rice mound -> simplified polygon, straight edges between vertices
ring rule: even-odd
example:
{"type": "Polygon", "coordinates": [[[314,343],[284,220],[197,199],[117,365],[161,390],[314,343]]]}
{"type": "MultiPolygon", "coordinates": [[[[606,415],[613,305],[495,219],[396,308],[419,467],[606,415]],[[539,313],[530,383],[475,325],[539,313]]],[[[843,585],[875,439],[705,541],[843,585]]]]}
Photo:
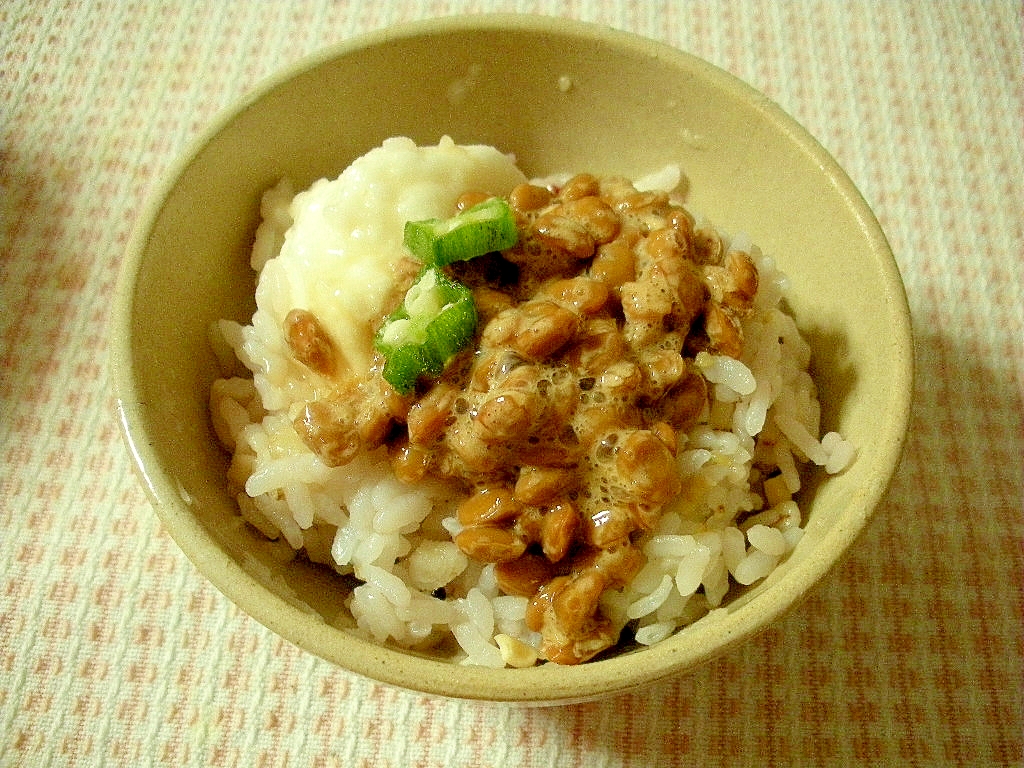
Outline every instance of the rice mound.
{"type": "MultiPolygon", "coordinates": [[[[292,426],[295,405],[315,397],[316,380],[290,355],[283,331],[284,316],[295,307],[316,313],[353,369],[369,367],[375,323],[396,297],[395,265],[401,257],[404,221],[449,216],[460,193],[471,188],[502,196],[526,179],[512,158],[491,147],[457,145],[447,136],[435,146],[420,147],[407,138],[391,138],[352,163],[336,180],[321,179],[298,195],[286,180],[265,193],[251,263],[257,277],[255,313],[249,325],[221,319],[210,334],[225,374],[211,387],[211,413],[216,435],[232,456],[227,478],[243,518],[262,533],[359,582],[346,602],[360,632],[377,642],[424,648],[455,640],[463,663],[493,667],[534,665],[541,638],[525,626],[528,598],[501,594],[492,566],[473,562],[452,542],[459,492],[439,480],[411,486],[396,479],[384,448],[363,452],[350,464],[329,468],[305,444],[292,426]]],[[[753,312],[742,322],[746,348],[740,359],[700,352],[695,362],[710,385],[710,404],[699,424],[679,438],[677,458],[683,489],[640,544],[648,562],[625,588],[604,593],[601,611],[619,627],[629,626],[638,645],[653,645],[718,608],[735,585],[750,585],[766,577],[795,547],[803,533],[800,509],[791,497],[800,487],[799,466],[808,462],[838,473],[854,459],[854,448],[836,433],[820,435],[820,408],[809,371],[810,349],[781,303],[788,282],[772,261],[745,237],[720,233],[727,248],[748,252],[761,275],[753,312]],[[755,465],[777,467],[781,473],[764,481],[755,465]]],[[[679,182],[679,169],[669,168],[637,181],[637,187],[671,188],[679,182]]]]}

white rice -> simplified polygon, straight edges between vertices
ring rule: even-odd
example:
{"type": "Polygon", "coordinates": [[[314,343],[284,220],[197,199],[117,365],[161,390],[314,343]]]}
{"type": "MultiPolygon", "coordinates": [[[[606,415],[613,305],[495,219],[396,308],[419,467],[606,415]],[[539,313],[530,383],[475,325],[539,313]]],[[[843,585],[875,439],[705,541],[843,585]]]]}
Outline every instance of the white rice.
{"type": "MultiPolygon", "coordinates": [[[[225,375],[211,389],[212,418],[218,438],[233,454],[229,476],[243,518],[269,538],[284,538],[291,547],[360,581],[347,603],[359,631],[376,641],[417,648],[454,636],[467,663],[492,667],[533,665],[540,637],[525,627],[527,599],[500,594],[492,567],[471,562],[450,540],[458,530],[453,491],[438,481],[412,487],[398,481],[383,450],[362,454],[345,467],[329,468],[303,442],[292,427],[293,405],[314,398],[316,384],[288,354],[282,328],[285,314],[296,306],[317,314],[351,367],[369,365],[373,331],[366,318],[379,315],[395,294],[393,266],[401,254],[401,233],[405,220],[447,215],[461,191],[472,188],[503,195],[524,178],[510,157],[488,147],[460,147],[447,138],[431,148],[398,137],[358,159],[335,181],[320,180],[298,195],[286,181],[265,193],[251,264],[259,276],[256,312],[248,326],[220,320],[212,334],[225,375]],[[231,351],[251,374],[238,376],[231,351]]],[[[641,544],[648,562],[627,587],[602,597],[604,614],[621,625],[632,624],[637,644],[652,645],[719,607],[734,584],[750,585],[766,577],[794,549],[802,534],[800,510],[790,498],[800,487],[798,465],[808,460],[830,472],[840,472],[854,459],[855,449],[834,432],[818,440],[820,410],[807,368],[811,351],[779,304],[788,283],[769,258],[742,236],[731,239],[731,247],[748,251],[759,270],[760,286],[753,314],[744,321],[745,353],[740,360],[701,352],[695,362],[712,385],[713,401],[700,425],[679,437],[678,464],[684,491],[666,507],[657,528],[641,544]],[[764,486],[768,501],[754,490],[755,461],[777,465],[782,474],[764,486]]],[[[674,166],[642,179],[643,188],[676,187],[681,176],[674,166]]]]}

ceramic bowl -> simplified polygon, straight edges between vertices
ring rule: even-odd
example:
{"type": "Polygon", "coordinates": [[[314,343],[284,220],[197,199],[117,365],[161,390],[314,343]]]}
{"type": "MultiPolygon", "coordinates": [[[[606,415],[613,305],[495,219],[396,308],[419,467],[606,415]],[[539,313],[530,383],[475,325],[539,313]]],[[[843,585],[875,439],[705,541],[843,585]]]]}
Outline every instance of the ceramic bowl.
{"type": "Polygon", "coordinates": [[[628,34],[570,21],[523,16],[442,18],[380,31],[338,45],[284,71],[219,116],[166,178],[142,214],[126,255],[113,323],[114,371],[121,422],[140,475],[162,524],[202,574],[251,616],[291,642],[351,672],[418,692],[477,700],[534,703],[578,701],[620,692],[693,669],[758,633],[798,603],[845,554],[876,509],[897,466],[908,421],[912,373],[912,347],[906,297],[892,253],[871,211],[842,169],[811,136],[764,95],[695,56],[628,34]],[[845,473],[809,482],[800,496],[807,532],[793,553],[770,577],[732,600],[713,622],[699,623],[657,645],[574,667],[543,665],[528,669],[483,669],[372,644],[345,628],[344,587],[326,570],[283,559],[255,531],[242,524],[225,486],[227,458],[212,435],[207,394],[218,369],[206,337],[210,321],[225,317],[247,323],[253,310],[253,277],[247,262],[262,192],[284,175],[304,186],[321,177],[335,177],[355,158],[396,134],[433,144],[445,134],[462,143],[487,143],[513,154],[531,177],[573,170],[634,176],[679,162],[690,183],[689,202],[727,231],[746,231],[788,273],[792,284],[788,302],[813,350],[813,369],[823,407],[823,428],[837,430],[858,447],[858,459],[845,473]]]}

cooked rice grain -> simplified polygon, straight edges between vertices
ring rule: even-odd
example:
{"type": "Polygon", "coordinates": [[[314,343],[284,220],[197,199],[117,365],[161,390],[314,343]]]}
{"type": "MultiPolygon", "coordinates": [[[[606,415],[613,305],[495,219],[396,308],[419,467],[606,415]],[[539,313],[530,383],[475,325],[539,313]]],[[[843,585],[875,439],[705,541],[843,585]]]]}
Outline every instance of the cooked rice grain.
{"type": "MultiPolygon", "coordinates": [[[[315,398],[317,386],[289,354],[280,328],[287,310],[321,300],[333,328],[362,328],[360,338],[342,338],[342,352],[353,362],[365,358],[373,328],[359,326],[368,300],[374,311],[388,302],[387,267],[367,266],[365,254],[324,231],[314,207],[327,200],[351,208],[366,193],[369,207],[344,213],[353,218],[394,205],[390,227],[405,219],[444,215],[464,189],[489,187],[502,195],[523,178],[510,158],[490,148],[461,148],[446,139],[436,147],[416,148],[407,140],[390,140],[333,182],[321,181],[298,196],[286,181],[265,194],[251,262],[258,275],[257,312],[248,326],[224,320],[211,327],[211,339],[224,375],[211,388],[212,421],[219,441],[233,454],[228,479],[244,519],[269,538],[284,538],[291,547],[361,581],[346,602],[359,631],[377,642],[417,648],[453,636],[463,651],[462,663],[493,667],[534,665],[541,638],[525,626],[528,599],[500,594],[493,567],[471,562],[450,540],[462,528],[454,516],[455,492],[436,481],[412,488],[398,481],[382,451],[361,454],[347,467],[329,468],[298,438],[289,415],[291,404],[315,398]],[[372,275],[367,294],[321,290],[332,283],[327,263],[315,255],[296,259],[297,252],[315,253],[311,232],[345,251],[338,284],[372,275]],[[237,376],[237,360],[253,375],[237,376]],[[310,257],[313,266],[295,267],[310,257]]],[[[820,409],[808,368],[811,350],[780,303],[789,281],[745,235],[722,235],[724,246],[749,253],[760,273],[754,312],[744,322],[745,352],[740,360],[700,352],[695,361],[711,385],[713,397],[701,423],[678,439],[677,463],[684,490],[664,510],[656,529],[640,543],[648,562],[626,588],[606,592],[600,600],[605,615],[622,626],[631,623],[637,644],[655,645],[698,619],[712,620],[733,584],[748,585],[766,577],[794,549],[803,533],[800,510],[791,497],[800,489],[799,463],[809,460],[831,473],[845,469],[855,458],[855,448],[833,431],[818,440],[820,409]]],[[[676,187],[681,174],[672,166],[638,181],[641,189],[676,187]]],[[[380,229],[369,238],[392,249],[401,233],[380,229]]]]}

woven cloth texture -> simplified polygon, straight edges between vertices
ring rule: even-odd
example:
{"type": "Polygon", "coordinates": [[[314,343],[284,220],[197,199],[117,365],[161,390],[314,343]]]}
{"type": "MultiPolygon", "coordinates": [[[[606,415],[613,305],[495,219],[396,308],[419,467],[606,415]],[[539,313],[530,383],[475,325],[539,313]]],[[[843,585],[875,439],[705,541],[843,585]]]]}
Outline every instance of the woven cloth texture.
{"type": "Polygon", "coordinates": [[[82,1],[4,0],[0,4],[0,766],[136,765],[404,767],[746,765],[1020,765],[1022,761],[1024,346],[1024,46],[1019,2],[766,0],[762,2],[563,0],[532,3],[495,0],[82,1]],[[897,257],[913,311],[917,368],[912,425],[901,467],[883,505],[846,560],[797,609],[753,641],[696,671],[637,693],[586,704],[542,709],[504,708],[418,696],[353,676],[288,644],[237,609],[203,578],[160,527],[118,431],[107,363],[109,316],[124,248],[146,199],[185,147],[219,111],[279,68],[334,42],[410,19],[487,10],[570,16],[638,33],[699,55],[762,90],[810,130],[844,167],[874,209],[897,257]]]}

